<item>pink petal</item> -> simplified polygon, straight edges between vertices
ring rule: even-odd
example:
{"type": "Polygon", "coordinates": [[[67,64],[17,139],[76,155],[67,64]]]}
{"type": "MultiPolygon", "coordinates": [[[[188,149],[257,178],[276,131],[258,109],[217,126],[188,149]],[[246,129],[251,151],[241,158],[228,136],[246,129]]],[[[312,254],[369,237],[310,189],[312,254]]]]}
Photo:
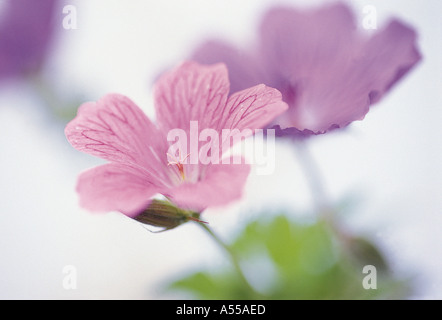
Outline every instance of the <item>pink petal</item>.
{"type": "Polygon", "coordinates": [[[212,40],[204,43],[196,49],[191,57],[191,60],[204,64],[223,63],[226,65],[229,73],[230,87],[230,92],[236,92],[262,83],[266,83],[264,70],[262,70],[262,63],[259,62],[256,55],[248,54],[229,45],[221,41],[212,40]]]}
{"type": "Polygon", "coordinates": [[[334,4],[311,10],[299,10],[292,8],[275,8],[270,10],[262,20],[261,29],[261,48],[269,75],[272,80],[266,84],[282,90],[286,82],[310,76],[312,72],[320,72],[324,65],[338,57],[346,56],[348,54],[346,48],[353,42],[356,26],[353,15],[347,6],[343,4],[334,4]]]}
{"type": "Polygon", "coordinates": [[[97,212],[118,211],[132,217],[139,213],[147,207],[150,202],[151,197],[160,191],[159,187],[152,184],[146,178],[144,172],[121,164],[105,164],[89,170],[81,174],[78,179],[77,188],[80,198],[80,205],[89,210],[97,212]]]}
{"type": "Polygon", "coordinates": [[[362,48],[362,52],[360,56],[361,64],[358,71],[366,76],[362,79],[370,88],[370,103],[377,103],[385,93],[413,67],[422,58],[416,46],[416,34],[414,30],[397,20],[393,20],[381,31],[368,40],[362,48]]]}
{"type": "Polygon", "coordinates": [[[222,64],[217,64],[209,66],[201,65],[194,62],[185,62],[173,70],[165,74],[157,81],[154,92],[157,121],[161,129],[167,133],[169,130],[178,128],[189,131],[190,121],[198,121],[199,129],[209,128],[213,128],[213,121],[220,118],[227,99],[229,88],[228,76],[226,67],[222,64]]]}
{"type": "Polygon", "coordinates": [[[288,108],[287,104],[283,102],[281,93],[275,89],[261,84],[251,88],[238,92],[229,97],[223,116],[222,121],[218,125],[219,130],[224,129],[236,129],[240,130],[247,129],[259,129],[264,127],[277,116],[285,112],[288,108]]]}
{"type": "Polygon", "coordinates": [[[167,146],[165,140],[153,123],[149,120],[142,110],[138,107],[127,97],[117,94],[108,94],[97,102],[88,102],[79,107],[77,117],[66,126],[65,133],[67,138],[72,145],[76,149],[107,160],[120,163],[144,170],[152,183],[160,185],[169,181],[165,173],[167,166],[167,146]]]}
{"type": "Polygon", "coordinates": [[[356,120],[362,120],[369,110],[370,105],[378,102],[389,89],[420,60],[420,56],[415,46],[416,36],[412,30],[397,21],[393,21],[384,29],[363,44],[355,43],[353,50],[353,56],[351,60],[336,59],[330,63],[324,75],[312,75],[309,80],[300,85],[300,92],[296,106],[296,112],[292,113],[287,120],[281,119],[281,126],[294,126],[300,129],[308,129],[318,132],[324,132],[333,127],[343,127],[356,120]]]}
{"type": "Polygon", "coordinates": [[[199,181],[195,183],[185,183],[164,193],[167,196],[179,207],[200,212],[206,208],[225,205],[241,197],[243,188],[250,171],[250,166],[246,164],[243,158],[239,164],[233,164],[233,159],[231,164],[219,164],[207,166],[204,177],[199,181]]]}
{"type": "Polygon", "coordinates": [[[269,11],[262,24],[262,44],[271,80],[268,84],[281,90],[284,99],[290,106],[289,111],[274,122],[284,128],[294,127],[300,130],[310,130],[316,133],[322,133],[332,128],[343,127],[354,121],[363,119],[370,105],[380,100],[396,81],[409,71],[421,57],[415,48],[416,37],[413,31],[396,20],[367,41],[357,32],[351,11],[344,4],[336,4],[323,8],[304,12],[293,9],[276,9],[269,11]]]}
{"type": "MultiPolygon", "coordinates": [[[[261,43],[263,56],[270,78],[269,85],[279,89],[283,95],[283,100],[289,104],[290,108],[286,113],[277,118],[274,124],[280,125],[282,129],[294,127],[300,130],[308,129],[316,132],[322,128],[318,128],[318,124],[322,125],[323,120],[318,118],[318,112],[311,111],[316,108],[324,110],[323,101],[316,105],[312,105],[311,101],[305,101],[305,94],[312,92],[324,97],[323,92],[313,91],[312,87],[325,78],[333,79],[337,70],[330,70],[331,67],[351,61],[354,50],[352,44],[359,41],[355,36],[356,25],[352,14],[348,7],[342,4],[334,4],[311,10],[299,10],[292,8],[276,8],[269,11],[263,19],[261,26],[261,43]]],[[[332,93],[336,88],[336,83],[334,79],[326,91],[332,93]]]]}

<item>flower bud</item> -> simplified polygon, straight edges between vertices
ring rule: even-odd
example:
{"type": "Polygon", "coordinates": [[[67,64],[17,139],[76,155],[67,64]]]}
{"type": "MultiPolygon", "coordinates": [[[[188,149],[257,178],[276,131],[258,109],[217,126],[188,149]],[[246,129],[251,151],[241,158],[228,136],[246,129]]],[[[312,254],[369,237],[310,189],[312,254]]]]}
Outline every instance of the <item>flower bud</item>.
{"type": "Polygon", "coordinates": [[[167,201],[162,200],[154,199],[146,209],[134,218],[136,221],[156,227],[163,228],[165,229],[161,231],[165,231],[174,228],[190,220],[201,222],[199,219],[200,214],[194,211],[184,210],[177,207],[171,203],[167,201]]]}

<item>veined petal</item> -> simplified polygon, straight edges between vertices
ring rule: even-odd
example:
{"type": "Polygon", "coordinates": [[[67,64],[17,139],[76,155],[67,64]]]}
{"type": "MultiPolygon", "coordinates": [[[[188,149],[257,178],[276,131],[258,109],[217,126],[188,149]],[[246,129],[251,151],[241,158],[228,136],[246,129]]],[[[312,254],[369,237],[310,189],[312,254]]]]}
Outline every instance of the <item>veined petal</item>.
{"type": "Polygon", "coordinates": [[[164,74],[156,83],[154,92],[157,121],[160,128],[166,133],[170,130],[179,128],[188,131],[190,127],[190,121],[198,121],[199,129],[209,128],[213,128],[213,122],[222,117],[222,111],[225,106],[229,89],[229,84],[227,70],[223,64],[218,64],[207,66],[192,62],[185,62],[173,70],[164,74]]]}
{"type": "Polygon", "coordinates": [[[84,172],[79,177],[77,185],[77,191],[79,194],[81,206],[89,210],[97,212],[118,211],[132,217],[146,208],[150,202],[152,196],[161,191],[161,188],[151,183],[146,178],[144,172],[138,170],[121,164],[105,164],[84,172]]]}
{"type": "Polygon", "coordinates": [[[145,171],[151,183],[160,185],[169,183],[168,177],[165,173],[167,165],[167,147],[165,138],[139,107],[134,104],[129,98],[118,94],[108,94],[97,102],[88,102],[79,107],[77,117],[66,126],[65,133],[67,138],[72,145],[76,149],[110,161],[124,164],[145,171]]]}
{"type": "Polygon", "coordinates": [[[220,132],[225,129],[231,130],[229,135],[223,135],[223,140],[220,145],[224,151],[233,146],[233,143],[250,135],[255,133],[255,130],[263,128],[268,125],[271,121],[279,115],[284,113],[288,109],[288,105],[282,101],[281,93],[277,90],[261,84],[245,90],[236,93],[231,96],[228,101],[224,112],[223,117],[217,127],[220,132]]]}
{"type": "Polygon", "coordinates": [[[261,84],[251,88],[238,92],[229,97],[222,119],[218,126],[219,129],[236,129],[240,130],[247,129],[257,129],[265,127],[269,122],[282,113],[287,110],[288,107],[286,103],[282,101],[282,94],[277,90],[261,84]]]}

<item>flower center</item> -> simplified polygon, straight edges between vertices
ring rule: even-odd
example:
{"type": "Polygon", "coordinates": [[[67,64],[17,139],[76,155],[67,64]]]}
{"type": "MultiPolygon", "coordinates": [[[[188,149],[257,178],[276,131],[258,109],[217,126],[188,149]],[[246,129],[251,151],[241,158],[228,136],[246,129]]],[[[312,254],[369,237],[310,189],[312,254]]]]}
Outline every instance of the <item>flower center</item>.
{"type": "Polygon", "coordinates": [[[183,182],[185,180],[184,163],[189,156],[190,154],[191,153],[187,154],[183,159],[180,150],[178,150],[178,159],[174,156],[168,153],[167,154],[168,158],[172,159],[172,161],[170,160],[168,160],[168,166],[173,165],[171,166],[175,166],[178,170],[179,175],[183,182]]]}

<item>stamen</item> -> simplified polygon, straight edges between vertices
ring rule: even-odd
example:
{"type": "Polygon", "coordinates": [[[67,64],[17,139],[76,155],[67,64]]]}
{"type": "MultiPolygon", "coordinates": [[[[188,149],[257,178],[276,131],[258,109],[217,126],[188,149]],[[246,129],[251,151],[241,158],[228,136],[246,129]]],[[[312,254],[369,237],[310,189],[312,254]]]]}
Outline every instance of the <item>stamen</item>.
{"type": "Polygon", "coordinates": [[[178,155],[179,159],[178,159],[174,156],[168,153],[167,152],[167,156],[173,159],[175,161],[169,161],[168,159],[168,166],[171,165],[175,165],[178,169],[180,176],[183,181],[185,180],[184,165],[184,161],[189,157],[190,153],[188,154],[182,159],[180,150],[178,148],[178,155]]]}

